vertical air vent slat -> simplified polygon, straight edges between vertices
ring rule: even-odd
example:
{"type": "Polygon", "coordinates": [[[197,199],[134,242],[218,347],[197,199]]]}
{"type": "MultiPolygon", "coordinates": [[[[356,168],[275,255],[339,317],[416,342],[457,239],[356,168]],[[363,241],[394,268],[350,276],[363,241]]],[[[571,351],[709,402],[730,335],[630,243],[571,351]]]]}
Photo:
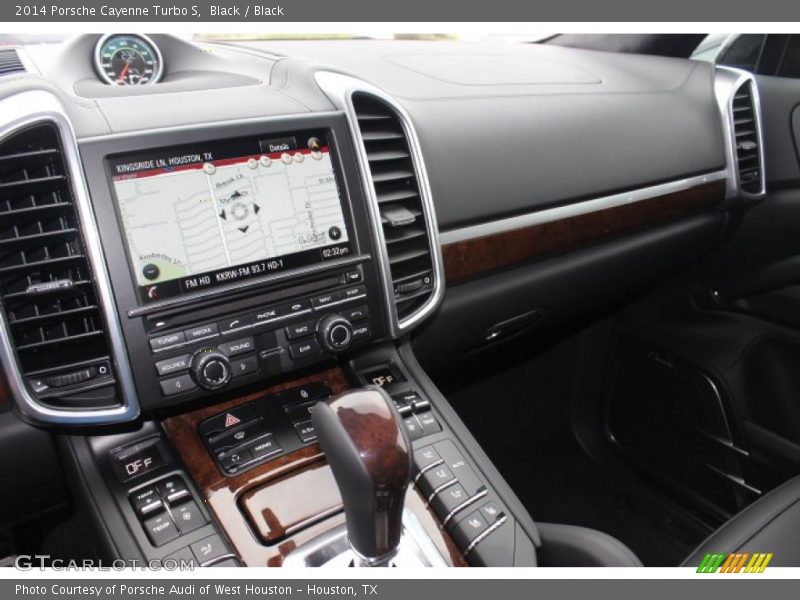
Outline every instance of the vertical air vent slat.
{"type": "Polygon", "coordinates": [[[48,375],[59,375],[92,362],[109,364],[110,350],[91,272],[80,233],[80,225],[63,157],[57,127],[49,123],[30,127],[14,134],[0,143],[0,297],[10,340],[22,375],[39,393],[48,388],[44,383],[38,387],[33,383],[47,380],[48,375]]]}
{"type": "Polygon", "coordinates": [[[732,107],[734,117],[733,122],[733,129],[739,186],[745,193],[758,194],[763,190],[763,174],[761,161],[760,140],[758,134],[758,124],[756,120],[755,100],[751,81],[747,81],[738,88],[734,95],[732,107]]]}
{"type": "Polygon", "coordinates": [[[352,100],[365,149],[380,214],[399,321],[409,318],[428,300],[433,292],[433,271],[429,237],[426,227],[425,215],[411,150],[401,120],[389,104],[368,93],[355,93],[352,100]]]}

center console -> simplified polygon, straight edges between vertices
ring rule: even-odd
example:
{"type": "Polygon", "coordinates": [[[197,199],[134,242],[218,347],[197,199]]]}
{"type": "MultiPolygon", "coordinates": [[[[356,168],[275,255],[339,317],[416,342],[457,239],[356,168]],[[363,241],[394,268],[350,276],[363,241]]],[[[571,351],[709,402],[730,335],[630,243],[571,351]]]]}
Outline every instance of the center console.
{"type": "Polygon", "coordinates": [[[27,181],[30,203],[12,214],[28,285],[4,297],[1,355],[22,415],[39,423],[82,427],[62,430],[59,440],[79,496],[114,558],[190,561],[203,566],[385,564],[535,566],[538,533],[529,515],[414,358],[406,335],[437,308],[444,291],[436,223],[423,161],[412,123],[395,101],[362,82],[328,73],[317,78],[337,110],[298,116],[216,123],[75,140],[65,112],[51,96],[28,96],[46,107],[18,127],[22,141],[2,145],[14,166],[26,155],[42,163],[46,178],[27,181]],[[353,492],[352,464],[375,452],[395,459],[370,463],[371,481],[396,481],[389,511],[386,489],[376,484],[372,514],[392,522],[391,550],[375,561],[352,543],[357,531],[369,531],[368,523],[354,523],[353,492]],[[351,419],[363,409],[347,403],[356,397],[370,399],[374,419],[351,419]],[[317,430],[326,406],[351,417],[317,430]],[[333,458],[352,441],[363,450],[342,462],[333,458]],[[49,210],[60,213],[56,221],[24,221],[49,210]],[[50,237],[66,240],[64,247],[51,245],[50,237]]]}

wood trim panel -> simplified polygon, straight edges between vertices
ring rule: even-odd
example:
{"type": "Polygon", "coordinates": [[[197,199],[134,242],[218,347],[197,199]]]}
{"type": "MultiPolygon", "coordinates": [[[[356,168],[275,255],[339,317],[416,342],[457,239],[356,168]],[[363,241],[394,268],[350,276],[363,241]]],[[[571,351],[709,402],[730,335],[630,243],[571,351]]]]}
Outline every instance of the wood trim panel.
{"type": "Polygon", "coordinates": [[[619,234],[652,225],[670,219],[691,214],[713,206],[724,200],[725,188],[724,179],[701,184],[691,188],[655,197],[630,204],[618,206],[551,222],[452,243],[443,246],[442,250],[446,282],[452,283],[504,268],[536,258],[570,250],[619,234]]]}
{"type": "MultiPolygon", "coordinates": [[[[283,390],[316,382],[326,384],[335,394],[350,388],[343,371],[337,367],[300,379],[269,387],[262,391],[208,407],[166,418],[162,424],[169,438],[186,465],[204,500],[233,545],[244,564],[248,566],[281,566],[285,557],[296,548],[344,522],[344,515],[341,511],[321,520],[314,518],[313,513],[320,509],[320,494],[325,500],[323,504],[335,503],[338,490],[334,488],[307,490],[306,495],[286,481],[297,475],[301,475],[311,470],[327,469],[321,448],[315,444],[273,460],[232,477],[227,477],[220,472],[198,434],[198,425],[207,418],[234,407],[283,390]],[[287,497],[275,498],[274,493],[283,494],[293,486],[295,490],[290,500],[294,505],[289,517],[286,508],[287,497]],[[240,502],[251,511],[257,507],[261,517],[248,519],[240,506],[240,502]],[[294,527],[288,521],[302,514],[308,515],[306,522],[294,527]],[[260,537],[268,538],[273,527],[276,543],[262,542],[260,537]]],[[[413,511],[443,556],[452,566],[467,566],[450,536],[440,529],[438,520],[413,488],[407,495],[407,507],[413,511]]]]}

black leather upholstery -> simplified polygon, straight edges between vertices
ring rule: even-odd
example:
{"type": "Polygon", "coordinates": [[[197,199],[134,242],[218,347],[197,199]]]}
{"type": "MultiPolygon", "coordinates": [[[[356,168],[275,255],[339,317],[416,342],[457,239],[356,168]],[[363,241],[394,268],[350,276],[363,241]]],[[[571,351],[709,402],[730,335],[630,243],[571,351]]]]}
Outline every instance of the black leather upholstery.
{"type": "Polygon", "coordinates": [[[602,532],[577,526],[536,522],[543,543],[538,555],[538,566],[565,567],[641,567],[642,563],[628,547],[618,540],[602,532]]]}
{"type": "Polygon", "coordinates": [[[731,519],[702,543],[684,562],[684,566],[698,566],[706,553],[755,552],[774,553],[770,566],[800,566],[800,475],[790,480],[758,500],[731,519]]]}

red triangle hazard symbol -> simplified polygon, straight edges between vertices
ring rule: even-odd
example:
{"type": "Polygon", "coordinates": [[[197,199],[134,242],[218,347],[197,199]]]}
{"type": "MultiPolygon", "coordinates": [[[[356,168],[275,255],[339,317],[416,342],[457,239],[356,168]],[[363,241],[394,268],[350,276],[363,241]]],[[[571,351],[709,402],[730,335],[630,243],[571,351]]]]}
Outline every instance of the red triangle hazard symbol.
{"type": "Polygon", "coordinates": [[[238,424],[242,421],[238,418],[229,412],[226,416],[224,426],[227,428],[238,424]]]}

